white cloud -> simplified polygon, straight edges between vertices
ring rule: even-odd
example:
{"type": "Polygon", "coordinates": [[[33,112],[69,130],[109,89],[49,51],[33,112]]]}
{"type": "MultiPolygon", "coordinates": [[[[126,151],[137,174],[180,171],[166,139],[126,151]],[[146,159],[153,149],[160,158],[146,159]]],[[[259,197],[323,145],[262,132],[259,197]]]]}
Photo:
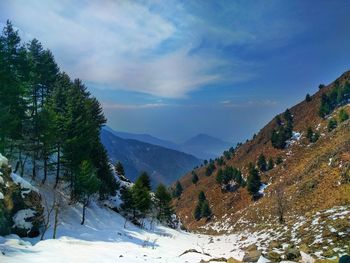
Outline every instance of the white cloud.
{"type": "Polygon", "coordinates": [[[74,78],[78,77],[86,81],[95,83],[97,87],[107,87],[113,89],[121,89],[146,93],[162,97],[181,97],[202,86],[219,80],[220,76],[210,73],[215,66],[221,65],[220,61],[204,57],[192,56],[188,54],[189,46],[177,49],[160,54],[158,50],[162,44],[176,34],[177,27],[145,6],[131,1],[87,1],[83,3],[65,0],[61,1],[46,1],[34,0],[32,1],[6,1],[5,12],[25,34],[26,38],[38,38],[45,46],[53,51],[60,66],[74,78]]]}
{"type": "Polygon", "coordinates": [[[169,104],[159,103],[140,104],[120,104],[116,103],[102,102],[102,105],[104,109],[115,110],[121,110],[140,109],[145,109],[158,108],[163,107],[170,106],[169,104]]]}

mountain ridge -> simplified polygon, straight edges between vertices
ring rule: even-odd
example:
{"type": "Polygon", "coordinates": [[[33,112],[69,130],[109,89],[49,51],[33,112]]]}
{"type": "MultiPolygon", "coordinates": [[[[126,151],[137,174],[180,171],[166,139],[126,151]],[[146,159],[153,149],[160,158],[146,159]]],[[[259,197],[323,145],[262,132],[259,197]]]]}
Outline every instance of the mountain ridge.
{"type": "Polygon", "coordinates": [[[120,161],[123,164],[127,177],[133,181],[137,178],[142,171],[145,171],[149,173],[153,187],[154,187],[159,183],[169,185],[178,179],[182,174],[191,170],[200,164],[201,160],[192,155],[185,153],[140,141],[131,139],[124,139],[117,136],[105,129],[102,129],[101,134],[101,140],[105,147],[112,162],[120,161]]]}
{"type": "MultiPolygon", "coordinates": [[[[324,220],[328,224],[334,226],[335,232],[328,232],[322,229],[315,229],[311,231],[312,223],[308,218],[312,214],[322,213],[334,207],[341,207],[350,203],[350,157],[349,153],[350,145],[350,120],[339,121],[339,117],[341,110],[350,113],[350,101],[340,105],[324,118],[318,116],[321,103],[327,95],[338,87],[350,87],[350,71],[347,71],[336,80],[327,86],[321,86],[318,92],[289,109],[293,119],[293,130],[301,135],[296,139],[292,139],[284,149],[278,149],[272,146],[271,139],[274,130],[278,129],[277,117],[267,123],[254,137],[235,149],[234,153],[230,158],[222,157],[222,164],[215,160],[213,172],[208,177],[207,170],[210,165],[198,168],[195,172],[199,178],[195,185],[191,182],[191,174],[184,175],[180,180],[184,190],[180,198],[174,201],[177,213],[185,227],[190,230],[208,233],[232,233],[236,231],[265,231],[269,228],[280,234],[285,243],[292,242],[289,234],[282,229],[286,226],[292,228],[302,217],[309,225],[295,227],[293,236],[300,239],[295,245],[309,244],[309,250],[315,252],[323,246],[330,245],[326,238],[319,240],[315,240],[317,235],[327,236],[333,240],[332,242],[342,246],[347,239],[338,235],[350,227],[349,223],[324,220]],[[216,180],[218,170],[228,167],[235,167],[241,170],[243,178],[247,179],[249,172],[249,163],[256,164],[260,154],[264,154],[267,160],[271,157],[275,163],[279,157],[283,163],[274,165],[272,169],[265,172],[259,172],[262,181],[265,185],[262,197],[255,201],[244,186],[236,190],[230,191],[225,190],[216,180]],[[214,215],[209,219],[196,220],[193,215],[200,191],[204,191],[214,215]],[[320,136],[317,141],[311,141],[307,135],[309,127],[320,136]],[[329,119],[338,119],[337,128],[329,129],[329,119]],[[279,207],[283,208],[283,223],[279,223],[279,207]],[[310,230],[305,233],[307,226],[310,230]]],[[[283,119],[283,114],[278,114],[279,118],[283,119]]]]}
{"type": "Polygon", "coordinates": [[[106,125],[103,129],[104,129],[123,139],[131,139],[159,146],[193,155],[200,159],[214,159],[221,155],[225,149],[229,148],[233,144],[210,135],[204,133],[200,133],[188,139],[182,143],[175,143],[168,140],[164,140],[149,134],[145,133],[133,133],[117,131],[106,125]]]}

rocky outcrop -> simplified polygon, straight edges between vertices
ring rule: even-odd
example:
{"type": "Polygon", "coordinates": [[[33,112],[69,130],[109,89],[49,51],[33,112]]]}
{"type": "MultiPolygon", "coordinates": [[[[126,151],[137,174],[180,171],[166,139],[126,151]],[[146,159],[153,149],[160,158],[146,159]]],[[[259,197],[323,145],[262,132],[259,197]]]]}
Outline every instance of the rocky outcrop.
{"type": "Polygon", "coordinates": [[[0,154],[0,235],[15,234],[21,237],[34,237],[39,235],[40,228],[43,222],[43,208],[41,204],[41,197],[38,191],[29,183],[22,178],[12,173],[11,168],[8,163],[7,159],[0,154]]]}

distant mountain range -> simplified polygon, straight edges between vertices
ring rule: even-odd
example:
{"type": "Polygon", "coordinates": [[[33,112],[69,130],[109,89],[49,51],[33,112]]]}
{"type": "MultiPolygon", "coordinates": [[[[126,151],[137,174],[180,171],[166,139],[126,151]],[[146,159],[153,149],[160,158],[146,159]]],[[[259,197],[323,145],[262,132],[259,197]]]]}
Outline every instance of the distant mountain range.
{"type": "Polygon", "coordinates": [[[149,173],[153,188],[160,182],[169,186],[184,174],[192,170],[196,166],[200,165],[202,161],[195,156],[161,146],[140,141],[143,138],[160,143],[168,143],[148,135],[136,135],[115,132],[109,128],[104,128],[101,132],[101,140],[107,150],[110,158],[113,163],[119,161],[123,164],[127,177],[133,181],[137,178],[142,171],[145,171],[149,173]],[[140,140],[132,139],[128,139],[127,137],[139,138],[140,140]],[[124,138],[117,136],[117,134],[123,136],[124,138]]]}
{"type": "Polygon", "coordinates": [[[139,134],[123,132],[116,131],[107,126],[104,129],[117,136],[124,139],[128,139],[137,140],[143,142],[164,147],[170,149],[187,153],[195,156],[200,159],[214,159],[222,154],[226,150],[230,148],[233,144],[214,137],[206,134],[199,134],[189,139],[182,144],[178,144],[167,140],[163,140],[148,134],[139,134]]]}
{"type": "Polygon", "coordinates": [[[198,135],[192,138],[191,138],[181,145],[181,149],[185,152],[190,153],[202,159],[210,159],[210,158],[214,159],[219,156],[224,152],[222,151],[228,150],[232,145],[231,143],[223,141],[223,140],[204,134],[198,134],[198,135]]]}

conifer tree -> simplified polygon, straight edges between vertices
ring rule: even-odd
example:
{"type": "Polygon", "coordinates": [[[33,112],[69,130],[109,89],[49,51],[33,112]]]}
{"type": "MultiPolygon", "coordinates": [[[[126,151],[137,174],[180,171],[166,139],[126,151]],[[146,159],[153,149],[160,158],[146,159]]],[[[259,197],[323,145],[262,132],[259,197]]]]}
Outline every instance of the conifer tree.
{"type": "Polygon", "coordinates": [[[162,222],[169,223],[174,212],[171,203],[171,199],[172,201],[171,195],[163,184],[160,184],[157,188],[155,194],[155,205],[157,212],[157,219],[162,222]]]}
{"type": "Polygon", "coordinates": [[[197,221],[201,219],[202,210],[202,206],[201,203],[198,202],[195,208],[194,215],[194,217],[197,221]]]}
{"type": "Polygon", "coordinates": [[[247,188],[249,192],[252,196],[256,196],[260,188],[261,184],[260,178],[258,170],[254,167],[254,165],[250,163],[249,166],[249,174],[247,180],[247,188]]]}
{"type": "Polygon", "coordinates": [[[339,119],[340,123],[345,121],[349,119],[349,114],[343,109],[342,108],[339,112],[339,119]]]}
{"type": "Polygon", "coordinates": [[[117,161],[115,165],[115,170],[118,175],[124,177],[125,175],[124,167],[123,166],[121,162],[119,161],[117,161]]]}
{"type": "Polygon", "coordinates": [[[305,102],[310,102],[312,99],[310,95],[311,94],[307,94],[305,100],[307,101],[305,102]]]}
{"type": "Polygon", "coordinates": [[[134,220],[136,217],[136,208],[133,196],[132,188],[128,187],[122,187],[120,191],[120,197],[122,202],[121,207],[122,210],[127,214],[131,213],[134,220]]]}
{"type": "Polygon", "coordinates": [[[198,176],[195,171],[192,171],[192,183],[195,184],[197,183],[199,179],[198,176]]]}
{"type": "Polygon", "coordinates": [[[96,171],[92,164],[88,161],[84,160],[80,166],[80,169],[77,176],[76,185],[76,197],[77,201],[82,202],[83,206],[82,220],[81,223],[83,225],[85,221],[85,214],[86,208],[88,205],[90,201],[92,196],[98,191],[100,182],[98,178],[97,179],[96,171]]]}
{"type": "Polygon", "coordinates": [[[152,202],[149,187],[150,187],[146,179],[145,181],[146,176],[145,175],[141,175],[136,181],[132,188],[133,201],[134,201],[135,208],[137,212],[137,216],[142,218],[146,216],[149,211],[151,207],[152,202]]]}
{"type": "Polygon", "coordinates": [[[212,212],[209,206],[209,204],[207,200],[204,200],[201,207],[201,217],[209,218],[212,214],[212,212]]]}
{"type": "Polygon", "coordinates": [[[178,181],[177,180],[175,187],[175,189],[173,191],[173,197],[178,198],[180,197],[183,191],[183,188],[180,182],[178,181]]]}
{"type": "Polygon", "coordinates": [[[142,172],[138,179],[136,180],[139,180],[144,187],[149,191],[151,191],[151,183],[149,175],[148,176],[147,172],[142,172]]]}
{"type": "Polygon", "coordinates": [[[258,160],[257,164],[260,171],[265,172],[267,169],[266,159],[264,155],[262,154],[260,154],[258,158],[258,160]]]}
{"type": "Polygon", "coordinates": [[[333,118],[329,120],[328,125],[328,131],[330,131],[334,130],[337,126],[337,120],[333,118]]]}
{"type": "Polygon", "coordinates": [[[204,202],[202,201],[206,200],[206,197],[204,192],[202,191],[201,190],[198,196],[198,199],[200,202],[204,202]]]}
{"type": "Polygon", "coordinates": [[[13,145],[16,140],[22,139],[23,135],[23,121],[25,117],[26,106],[25,95],[27,86],[25,80],[27,73],[26,66],[26,50],[21,44],[21,40],[17,31],[14,30],[10,21],[7,21],[0,37],[0,151],[4,154],[8,154],[6,150],[12,148],[9,144],[13,145]]]}
{"type": "Polygon", "coordinates": [[[272,158],[269,158],[267,166],[267,169],[270,170],[274,168],[274,162],[272,158]]]}

